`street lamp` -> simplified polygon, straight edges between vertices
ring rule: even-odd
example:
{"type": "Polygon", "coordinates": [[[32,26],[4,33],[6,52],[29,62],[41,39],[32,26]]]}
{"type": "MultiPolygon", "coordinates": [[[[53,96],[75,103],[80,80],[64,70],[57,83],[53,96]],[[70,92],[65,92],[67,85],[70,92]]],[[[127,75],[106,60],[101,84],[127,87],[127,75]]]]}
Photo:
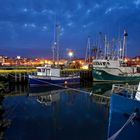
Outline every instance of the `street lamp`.
{"type": "Polygon", "coordinates": [[[73,53],[74,52],[70,51],[69,50],[68,55],[70,58],[73,57],[73,53]]]}
{"type": "Polygon", "coordinates": [[[69,50],[68,52],[68,56],[69,56],[71,62],[73,55],[74,57],[74,53],[73,50],[69,50]]]}

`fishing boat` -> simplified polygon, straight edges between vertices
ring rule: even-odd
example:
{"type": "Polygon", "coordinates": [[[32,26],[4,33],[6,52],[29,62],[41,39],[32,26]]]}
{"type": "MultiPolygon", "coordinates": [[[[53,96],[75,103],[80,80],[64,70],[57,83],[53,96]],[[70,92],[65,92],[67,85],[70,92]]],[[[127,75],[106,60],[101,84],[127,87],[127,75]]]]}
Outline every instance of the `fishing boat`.
{"type": "Polygon", "coordinates": [[[140,74],[138,70],[138,67],[132,67],[125,65],[124,64],[122,60],[106,60],[101,59],[97,60],[93,60],[93,81],[106,82],[125,82],[140,81],[140,74]]]}
{"type": "Polygon", "coordinates": [[[124,33],[123,47],[120,47],[123,45],[120,45],[119,52],[117,49],[118,54],[116,55],[115,56],[114,52],[109,50],[109,48],[113,48],[111,47],[113,46],[109,47],[110,43],[107,43],[106,37],[105,40],[105,46],[104,55],[101,59],[101,57],[96,57],[98,58],[94,59],[92,63],[93,67],[93,81],[106,82],[125,82],[140,81],[140,73],[139,71],[140,67],[136,66],[130,66],[126,63],[126,59],[127,60],[125,55],[126,45],[126,40],[127,34],[125,30],[124,33]]]}
{"type": "Polygon", "coordinates": [[[120,84],[122,85],[116,84],[118,85],[113,85],[112,92],[112,94],[110,102],[109,122],[108,129],[108,140],[130,140],[134,139],[135,140],[139,140],[140,138],[140,98],[140,82],[138,88],[138,89],[135,88],[127,84],[124,85],[120,84]]]}
{"type": "Polygon", "coordinates": [[[37,69],[37,71],[36,75],[29,75],[29,83],[31,86],[34,85],[49,84],[75,84],[80,82],[80,75],[79,77],[78,73],[67,73],[62,70],[62,69],[49,65],[44,65],[46,66],[40,67],[35,68],[37,69]]]}
{"type": "Polygon", "coordinates": [[[72,84],[79,83],[80,81],[80,77],[78,73],[63,72],[65,71],[63,70],[62,69],[59,64],[59,55],[60,57],[59,50],[60,50],[59,45],[60,26],[59,24],[56,24],[55,27],[54,42],[52,47],[53,57],[53,65],[47,65],[40,67],[36,67],[37,71],[36,75],[29,75],[29,82],[30,86],[34,85],[47,84],[72,84]],[[58,64],[55,64],[56,63],[58,64]]]}

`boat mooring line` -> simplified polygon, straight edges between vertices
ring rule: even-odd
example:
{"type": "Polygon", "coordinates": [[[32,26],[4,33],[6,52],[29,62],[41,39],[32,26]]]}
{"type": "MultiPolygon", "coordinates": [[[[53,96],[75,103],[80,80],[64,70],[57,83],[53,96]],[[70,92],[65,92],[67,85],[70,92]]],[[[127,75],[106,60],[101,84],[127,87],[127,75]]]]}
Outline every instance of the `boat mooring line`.
{"type": "Polygon", "coordinates": [[[58,87],[67,89],[79,92],[88,93],[86,94],[91,94],[91,92],[81,90],[73,88],[63,86],[56,84],[48,82],[42,80],[34,79],[34,80],[48,84],[58,87]]]}
{"type": "Polygon", "coordinates": [[[115,140],[117,137],[129,123],[131,123],[136,116],[137,116],[137,112],[133,112],[128,119],[124,125],[115,133],[109,138],[107,139],[110,140],[115,140]]]}
{"type": "MultiPolygon", "coordinates": [[[[75,91],[85,93],[90,95],[91,97],[91,95],[99,97],[107,98],[109,99],[111,98],[106,96],[95,94],[91,91],[91,92],[86,91],[73,88],[62,86],[58,84],[55,84],[41,80],[35,79],[34,80],[44,83],[52,85],[58,87],[66,89],[75,91]]],[[[14,75],[10,74],[8,75],[10,75],[14,77],[14,75]]],[[[25,77],[29,77],[27,76],[25,75],[25,77]]],[[[66,83],[65,85],[67,86],[66,83]]]]}

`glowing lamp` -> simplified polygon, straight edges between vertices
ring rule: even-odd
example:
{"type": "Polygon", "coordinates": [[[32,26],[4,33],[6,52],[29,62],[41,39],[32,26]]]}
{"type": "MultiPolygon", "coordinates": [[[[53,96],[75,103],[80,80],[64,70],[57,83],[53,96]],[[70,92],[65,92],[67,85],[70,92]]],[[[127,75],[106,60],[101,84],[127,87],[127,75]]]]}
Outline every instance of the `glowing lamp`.
{"type": "Polygon", "coordinates": [[[73,52],[71,51],[68,53],[69,57],[72,57],[73,56],[73,52]]]}

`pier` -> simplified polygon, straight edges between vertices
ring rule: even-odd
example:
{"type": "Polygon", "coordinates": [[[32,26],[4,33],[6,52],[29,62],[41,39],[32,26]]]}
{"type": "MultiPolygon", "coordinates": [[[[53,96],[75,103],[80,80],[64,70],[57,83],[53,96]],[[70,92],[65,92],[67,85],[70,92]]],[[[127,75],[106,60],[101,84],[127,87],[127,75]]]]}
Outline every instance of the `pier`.
{"type": "Polygon", "coordinates": [[[81,82],[86,82],[84,81],[92,82],[93,80],[92,70],[83,70],[81,71],[80,72],[80,76],[81,82]]]}
{"type": "Polygon", "coordinates": [[[34,74],[36,71],[36,69],[31,67],[32,68],[24,68],[26,67],[22,68],[12,67],[7,67],[9,68],[5,67],[3,68],[2,66],[0,70],[0,75],[1,79],[3,79],[13,83],[22,83],[26,82],[27,84],[28,79],[28,77],[27,79],[28,74],[34,74]]]}
{"type": "MultiPolygon", "coordinates": [[[[13,83],[25,83],[23,82],[27,83],[28,81],[28,75],[31,74],[35,74],[36,72],[36,68],[32,67],[26,67],[28,68],[24,67],[23,68],[21,67],[22,68],[18,67],[20,68],[16,67],[7,67],[9,68],[5,67],[3,68],[2,66],[0,70],[0,75],[2,78],[3,80],[3,78],[8,80],[9,81],[13,83]]],[[[62,74],[66,76],[71,74],[72,75],[79,75],[80,77],[80,81],[82,82],[89,81],[87,82],[92,82],[93,79],[92,74],[92,70],[75,69],[74,69],[63,69],[62,72],[62,74]]]]}

